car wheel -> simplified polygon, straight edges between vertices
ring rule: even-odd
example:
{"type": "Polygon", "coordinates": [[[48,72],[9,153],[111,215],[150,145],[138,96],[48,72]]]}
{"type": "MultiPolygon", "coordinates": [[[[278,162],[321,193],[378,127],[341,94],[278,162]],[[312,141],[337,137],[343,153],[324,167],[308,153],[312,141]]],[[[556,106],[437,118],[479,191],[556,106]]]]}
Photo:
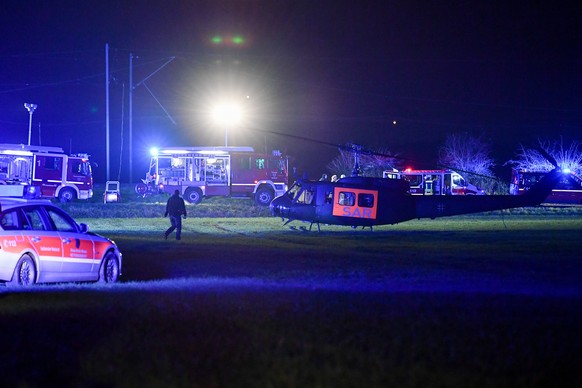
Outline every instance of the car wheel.
{"type": "Polygon", "coordinates": [[[269,206],[271,202],[274,198],[274,193],[271,189],[267,188],[260,188],[255,194],[255,201],[257,205],[264,206],[269,206]]]}
{"type": "Polygon", "coordinates": [[[99,282],[104,283],[114,283],[118,280],[119,274],[119,263],[114,253],[110,252],[105,255],[103,260],[99,275],[99,282]]]}
{"type": "Polygon", "coordinates": [[[58,196],[60,201],[63,202],[69,202],[73,201],[76,197],[75,191],[73,189],[69,188],[65,188],[60,191],[58,196]]]}
{"type": "Polygon", "coordinates": [[[35,266],[34,261],[29,255],[23,255],[18,261],[13,274],[11,281],[6,283],[7,285],[12,286],[27,286],[35,284],[36,280],[37,271],[35,266]]]}
{"type": "Polygon", "coordinates": [[[202,198],[202,193],[200,189],[196,188],[190,188],[186,190],[184,198],[189,202],[193,204],[197,204],[201,202],[202,198]]]}

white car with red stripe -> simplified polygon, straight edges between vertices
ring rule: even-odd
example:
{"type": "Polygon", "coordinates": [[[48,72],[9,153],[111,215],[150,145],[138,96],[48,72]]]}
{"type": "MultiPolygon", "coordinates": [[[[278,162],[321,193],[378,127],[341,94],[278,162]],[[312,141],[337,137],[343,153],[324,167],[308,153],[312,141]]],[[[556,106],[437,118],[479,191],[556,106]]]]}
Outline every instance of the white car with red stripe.
{"type": "Polygon", "coordinates": [[[121,274],[122,264],[122,254],[113,241],[88,231],[87,225],[78,223],[63,210],[44,200],[29,200],[14,198],[0,198],[0,282],[4,282],[8,285],[18,285],[23,286],[38,283],[47,283],[77,281],[98,281],[106,283],[116,282],[121,274]]]}

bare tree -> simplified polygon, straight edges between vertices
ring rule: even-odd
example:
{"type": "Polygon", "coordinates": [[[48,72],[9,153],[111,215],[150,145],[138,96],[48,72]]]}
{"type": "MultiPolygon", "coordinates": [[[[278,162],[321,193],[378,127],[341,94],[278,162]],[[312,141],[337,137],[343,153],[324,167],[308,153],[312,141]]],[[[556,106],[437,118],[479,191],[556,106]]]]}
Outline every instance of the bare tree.
{"type": "Polygon", "coordinates": [[[382,177],[384,171],[393,169],[399,166],[400,162],[396,155],[385,149],[381,149],[381,148],[365,154],[361,156],[361,167],[364,175],[374,177],[382,177]]]}
{"type": "Polygon", "coordinates": [[[482,136],[476,137],[466,134],[449,134],[439,152],[439,164],[448,167],[453,168],[467,172],[486,175],[492,175],[491,169],[494,165],[494,162],[490,155],[491,153],[491,148],[490,144],[482,139],[482,136]]]}
{"type": "MultiPolygon", "coordinates": [[[[382,149],[368,150],[359,153],[359,166],[361,175],[373,177],[382,177],[384,170],[391,170],[399,165],[397,155],[391,154],[388,150],[382,149]]],[[[340,176],[342,175],[351,176],[354,168],[355,156],[354,151],[349,147],[339,149],[339,155],[329,163],[327,167],[331,174],[340,176]]]]}
{"type": "Polygon", "coordinates": [[[337,175],[338,177],[342,175],[351,176],[354,165],[354,156],[352,151],[345,149],[339,149],[339,155],[330,162],[327,167],[331,174],[337,175]]]}
{"type": "Polygon", "coordinates": [[[490,194],[505,191],[505,187],[501,187],[499,182],[493,176],[492,169],[495,163],[491,156],[491,147],[490,143],[483,140],[483,136],[476,137],[468,134],[449,134],[446,139],[444,144],[439,151],[439,165],[456,170],[464,174],[466,178],[474,184],[480,187],[490,194]]]}
{"type": "Polygon", "coordinates": [[[516,152],[517,159],[509,161],[505,163],[511,165],[518,170],[541,171],[551,171],[554,167],[538,149],[541,148],[555,159],[558,165],[563,169],[568,169],[578,174],[582,174],[582,143],[573,140],[568,146],[564,145],[563,137],[558,140],[546,140],[538,139],[539,147],[537,148],[526,147],[521,144],[516,152]]]}

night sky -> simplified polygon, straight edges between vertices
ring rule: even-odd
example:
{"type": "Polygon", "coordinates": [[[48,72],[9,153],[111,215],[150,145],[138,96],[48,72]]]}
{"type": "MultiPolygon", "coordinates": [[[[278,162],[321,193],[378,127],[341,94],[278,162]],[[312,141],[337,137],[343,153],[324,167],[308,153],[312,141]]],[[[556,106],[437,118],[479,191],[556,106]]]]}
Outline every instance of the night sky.
{"type": "Polygon", "coordinates": [[[95,171],[97,181],[105,179],[105,45],[109,43],[110,94],[111,177],[128,180],[129,82],[129,54],[133,53],[133,181],[146,174],[149,146],[224,145],[224,129],[208,118],[212,103],[223,96],[239,101],[247,113],[244,121],[229,130],[229,145],[250,145],[259,150],[278,148],[295,156],[298,167],[318,176],[338,152],[333,147],[279,136],[271,132],[290,134],[335,144],[354,142],[411,158],[420,168],[436,167],[437,152],[449,132],[481,135],[492,144],[499,165],[513,157],[518,144],[536,145],[538,137],[581,141],[582,18],[579,6],[559,2],[431,1],[143,1],[6,1],[2,3],[0,30],[2,42],[0,49],[0,143],[27,143],[29,114],[23,106],[25,102],[38,104],[32,124],[32,143],[63,147],[66,151],[90,153],[99,166],[95,171]],[[232,43],[232,37],[243,37],[242,42],[232,43]],[[223,43],[211,42],[220,35],[223,43]]]}

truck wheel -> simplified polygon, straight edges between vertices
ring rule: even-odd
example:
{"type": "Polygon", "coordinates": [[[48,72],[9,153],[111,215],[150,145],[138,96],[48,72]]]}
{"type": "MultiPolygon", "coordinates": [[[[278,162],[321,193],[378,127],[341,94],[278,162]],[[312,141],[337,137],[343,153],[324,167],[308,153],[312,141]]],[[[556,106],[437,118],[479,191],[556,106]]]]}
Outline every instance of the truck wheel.
{"type": "Polygon", "coordinates": [[[69,202],[73,201],[76,197],[76,194],[74,190],[70,188],[64,188],[62,189],[61,189],[58,195],[58,197],[61,202],[69,202]]]}
{"type": "Polygon", "coordinates": [[[143,197],[145,197],[148,191],[148,186],[142,182],[140,182],[135,185],[135,192],[139,195],[143,197]]]}
{"type": "Polygon", "coordinates": [[[190,188],[186,190],[184,198],[190,203],[195,204],[197,204],[201,202],[202,198],[202,193],[200,189],[196,188],[190,188]]]}
{"type": "Polygon", "coordinates": [[[27,253],[21,257],[16,266],[11,281],[6,283],[7,286],[17,286],[17,287],[33,285],[36,281],[36,270],[35,266],[34,261],[27,253]]]}
{"type": "Polygon", "coordinates": [[[274,191],[268,188],[260,188],[255,194],[255,201],[257,205],[262,206],[269,206],[271,202],[274,198],[274,191]]]}

